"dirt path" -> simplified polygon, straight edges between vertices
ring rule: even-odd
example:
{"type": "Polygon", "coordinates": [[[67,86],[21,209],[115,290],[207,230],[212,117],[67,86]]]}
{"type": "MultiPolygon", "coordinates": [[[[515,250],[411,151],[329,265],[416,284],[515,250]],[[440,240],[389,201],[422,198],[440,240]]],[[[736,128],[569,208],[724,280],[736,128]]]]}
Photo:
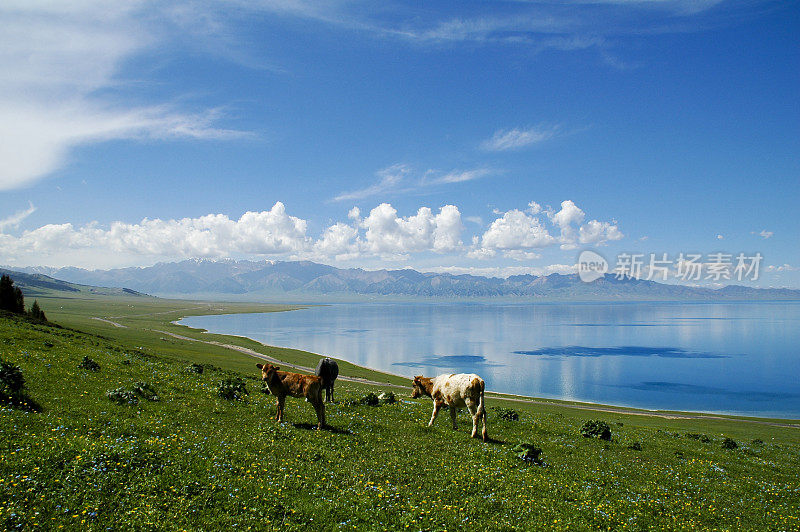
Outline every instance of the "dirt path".
{"type": "Polygon", "coordinates": [[[110,324],[114,326],[114,327],[123,328],[127,328],[127,326],[118,323],[107,319],[97,317],[93,317],[90,319],[110,324]]]}
{"type": "MultiPolygon", "coordinates": [[[[202,343],[234,350],[248,355],[274,364],[278,364],[282,367],[287,367],[309,373],[314,374],[315,368],[292,364],[241,346],[214,341],[191,338],[166,331],[153,329],[152,331],[170,336],[182,340],[202,343]]],[[[367,379],[340,375],[337,379],[346,381],[378,386],[399,388],[402,389],[411,388],[367,379]]]]}
{"type": "MultiPolygon", "coordinates": [[[[670,419],[721,420],[731,420],[731,418],[709,414],[672,413],[635,410],[622,407],[609,407],[594,405],[566,404],[542,400],[514,397],[508,397],[500,393],[487,391],[487,397],[509,401],[530,404],[550,406],[556,406],[574,409],[628,415],[632,415],[670,419]]],[[[241,346],[214,341],[196,339],[161,330],[152,331],[186,341],[198,342],[234,350],[265,361],[313,374],[314,368],[292,364],[241,346]]],[[[341,375],[337,378],[346,381],[384,387],[390,387],[403,390],[410,390],[410,387],[391,384],[367,379],[351,377],[341,375]]],[[[800,424],[784,423],[746,419],[734,418],[735,421],[759,424],[779,427],[800,429],[800,424]]]]}

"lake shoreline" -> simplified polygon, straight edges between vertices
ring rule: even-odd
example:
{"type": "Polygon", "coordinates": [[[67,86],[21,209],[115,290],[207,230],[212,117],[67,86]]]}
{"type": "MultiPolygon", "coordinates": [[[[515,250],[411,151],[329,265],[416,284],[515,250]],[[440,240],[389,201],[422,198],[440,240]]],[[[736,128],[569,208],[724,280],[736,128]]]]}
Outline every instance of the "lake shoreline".
{"type": "MultiPolygon", "coordinates": [[[[771,424],[779,426],[800,427],[791,423],[800,419],[789,415],[785,417],[772,415],[762,416],[747,412],[711,409],[707,410],[667,409],[663,410],[655,408],[628,405],[623,403],[612,403],[564,399],[553,397],[487,390],[495,398],[506,400],[531,402],[600,411],[607,411],[632,414],[675,418],[686,417],[712,419],[725,419],[752,420],[756,422],[771,424]]],[[[378,368],[339,358],[334,355],[322,355],[312,350],[269,343],[245,334],[233,334],[226,332],[212,332],[205,328],[192,326],[185,323],[181,323],[184,319],[198,315],[188,313],[170,323],[178,326],[190,328],[196,331],[211,335],[217,335],[245,339],[268,348],[298,349],[319,357],[328,356],[342,360],[351,365],[389,377],[397,379],[410,379],[410,375],[402,375],[378,368]]],[[[263,313],[251,313],[258,316],[263,313]]],[[[390,383],[375,383],[385,385],[390,383]]],[[[395,386],[403,386],[398,384],[391,384],[395,386]]]]}

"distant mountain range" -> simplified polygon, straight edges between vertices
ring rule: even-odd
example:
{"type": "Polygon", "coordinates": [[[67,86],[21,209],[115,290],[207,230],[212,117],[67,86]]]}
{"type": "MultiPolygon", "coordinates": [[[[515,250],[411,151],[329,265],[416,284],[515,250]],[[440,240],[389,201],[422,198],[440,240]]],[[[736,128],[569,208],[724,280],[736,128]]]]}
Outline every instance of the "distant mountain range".
{"type": "Polygon", "coordinates": [[[121,295],[146,297],[146,295],[128,288],[102,287],[83,285],[60,280],[43,274],[35,273],[25,273],[0,267],[0,274],[6,274],[11,277],[15,285],[21,289],[25,297],[32,297],[50,295],[54,293],[63,292],[76,294],[115,295],[121,295]]]}
{"type": "Polygon", "coordinates": [[[362,269],[342,269],[306,261],[288,262],[221,260],[187,260],[173,263],[160,263],[150,267],[138,267],[104,270],[89,270],[71,267],[63,268],[33,267],[17,269],[25,274],[51,278],[49,282],[66,282],[74,284],[121,288],[153,295],[220,299],[229,298],[237,299],[280,298],[296,301],[362,299],[457,298],[584,301],[603,300],[621,301],[634,300],[701,300],[800,299],[800,290],[784,289],[761,289],[732,285],[717,289],[673,285],[629,278],[619,279],[609,274],[590,283],[583,283],[577,275],[552,274],[547,276],[521,275],[499,278],[441,273],[422,273],[411,269],[367,271],[362,269]]]}

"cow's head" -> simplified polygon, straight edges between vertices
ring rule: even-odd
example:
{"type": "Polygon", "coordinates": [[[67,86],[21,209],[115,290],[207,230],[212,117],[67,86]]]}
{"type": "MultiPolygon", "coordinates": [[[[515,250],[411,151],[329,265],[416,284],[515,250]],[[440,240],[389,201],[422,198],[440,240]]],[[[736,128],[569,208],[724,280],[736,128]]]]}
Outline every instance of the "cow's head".
{"type": "Polygon", "coordinates": [[[274,366],[271,364],[259,364],[261,363],[255,365],[261,370],[262,374],[262,380],[268,382],[275,374],[279,367],[274,366]]]}
{"type": "Polygon", "coordinates": [[[422,379],[425,377],[419,376],[415,376],[412,382],[412,392],[411,397],[415,399],[424,395],[425,395],[425,390],[422,379]]]}

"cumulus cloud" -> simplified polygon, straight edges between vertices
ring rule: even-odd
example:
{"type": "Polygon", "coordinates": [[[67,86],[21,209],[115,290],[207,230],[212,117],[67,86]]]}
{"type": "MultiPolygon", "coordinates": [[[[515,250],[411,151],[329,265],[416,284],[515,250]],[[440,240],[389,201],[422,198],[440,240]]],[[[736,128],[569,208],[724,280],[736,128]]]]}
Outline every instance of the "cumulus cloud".
{"type": "Polygon", "coordinates": [[[308,247],[310,240],[306,234],[308,222],[286,213],[284,205],[277,201],[270,211],[246,212],[237,220],[232,220],[226,215],[212,214],[196,218],[185,218],[177,220],[143,219],[140,223],[132,224],[117,221],[104,228],[95,222],[77,228],[70,224],[48,224],[27,232],[16,238],[5,235],[3,259],[14,258],[19,255],[34,254],[45,257],[82,249],[103,250],[110,253],[139,257],[176,258],[200,257],[205,258],[218,258],[236,254],[268,255],[300,253],[308,247]]]}
{"type": "Polygon", "coordinates": [[[370,252],[377,255],[402,256],[409,253],[430,250],[436,252],[454,251],[462,245],[460,237],[463,227],[460,213],[457,207],[452,205],[443,206],[435,216],[429,207],[421,207],[415,215],[407,217],[398,216],[396,209],[389,204],[383,203],[371,210],[368,216],[360,224],[365,230],[365,248],[370,252]]]}
{"type": "Polygon", "coordinates": [[[775,234],[771,231],[763,230],[758,233],[752,232],[752,234],[756,234],[764,239],[769,239],[775,234]]]}
{"type": "Polygon", "coordinates": [[[538,254],[532,250],[558,244],[564,250],[576,249],[579,245],[603,245],[610,241],[621,240],[624,236],[614,221],[606,222],[593,219],[583,224],[586,214],[571,200],[564,200],[559,211],[549,207],[543,209],[537,202],[530,202],[525,212],[515,209],[503,213],[491,223],[489,229],[479,238],[473,239],[473,244],[468,256],[472,258],[483,259],[494,257],[498,251],[502,252],[504,257],[516,260],[530,260],[538,258],[538,254]],[[554,236],[544,223],[552,223],[552,228],[558,231],[558,236],[554,236]]]}
{"type": "MultiPolygon", "coordinates": [[[[439,254],[463,252],[461,212],[455,205],[444,205],[436,213],[430,207],[420,207],[415,214],[402,217],[391,204],[384,203],[374,207],[364,219],[356,207],[348,212],[349,222],[336,222],[325,228],[316,239],[308,234],[308,221],[288,213],[283,203],[277,201],[270,210],[246,212],[236,220],[222,214],[211,214],[199,217],[166,220],[145,219],[137,223],[116,221],[106,226],[94,222],[81,226],[70,224],[49,224],[23,232],[18,236],[0,232],[0,263],[12,264],[109,267],[124,265],[140,265],[145,262],[191,258],[258,257],[344,261],[360,258],[406,259],[414,254],[430,252],[439,254]]],[[[2,227],[12,227],[27,214],[23,212],[2,220],[2,227]]]]}
{"type": "Polygon", "coordinates": [[[3,232],[2,228],[15,227],[34,210],[33,206],[0,221],[0,264],[108,267],[140,265],[161,260],[178,260],[188,258],[275,258],[329,261],[376,260],[407,260],[413,256],[429,254],[484,259],[495,257],[518,261],[538,261],[541,248],[565,243],[562,237],[553,235],[546,224],[551,223],[553,229],[563,231],[569,221],[577,243],[599,245],[623,237],[615,223],[593,220],[581,225],[575,212],[580,209],[570,202],[561,217],[549,207],[540,211],[530,206],[525,212],[514,208],[497,216],[482,233],[472,235],[470,244],[463,244],[465,229],[459,207],[445,204],[436,211],[428,207],[419,207],[415,213],[404,216],[390,203],[381,203],[364,215],[356,206],[347,212],[348,221],[336,221],[324,228],[318,236],[309,235],[309,221],[289,214],[283,203],[277,201],[269,210],[245,212],[237,219],[224,214],[209,214],[201,217],[163,220],[146,218],[137,223],[118,221],[105,225],[94,222],[79,226],[69,223],[49,224],[14,235],[3,232]]]}
{"type": "Polygon", "coordinates": [[[499,130],[494,133],[492,137],[481,143],[481,149],[488,151],[505,151],[518,149],[540,143],[553,138],[559,131],[559,126],[538,126],[524,129],[516,128],[505,130],[499,130]]]}
{"type": "Polygon", "coordinates": [[[528,215],[521,211],[514,209],[503,214],[503,216],[493,221],[489,228],[482,237],[481,243],[484,248],[504,250],[525,249],[546,247],[555,241],[537,217],[528,215]]]}

